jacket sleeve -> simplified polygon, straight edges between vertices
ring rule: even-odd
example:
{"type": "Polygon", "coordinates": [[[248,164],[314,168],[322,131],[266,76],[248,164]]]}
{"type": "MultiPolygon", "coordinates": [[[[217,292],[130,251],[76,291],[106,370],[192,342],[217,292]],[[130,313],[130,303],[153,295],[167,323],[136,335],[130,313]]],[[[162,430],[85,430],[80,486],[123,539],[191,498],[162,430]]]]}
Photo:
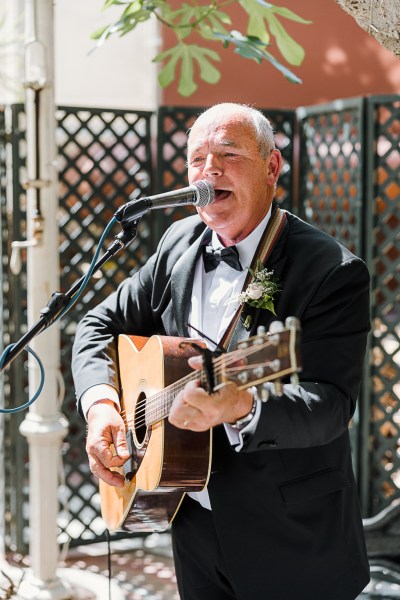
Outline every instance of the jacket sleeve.
{"type": "Polygon", "coordinates": [[[73,347],[72,370],[78,403],[83,393],[92,386],[99,384],[109,384],[119,392],[119,385],[117,347],[117,338],[119,334],[141,335],[147,337],[157,334],[165,336],[165,314],[171,303],[171,272],[178,259],[201,233],[205,226],[198,217],[194,216],[176,222],[167,229],[160,241],[156,252],[137,273],[123,281],[115,292],[89,312],[78,324],[73,347]]]}
{"type": "Polygon", "coordinates": [[[142,269],[130,278],[125,280],[113,294],[86,314],[84,318],[78,323],[72,353],[72,371],[78,403],[84,391],[97,384],[108,384],[119,390],[119,384],[117,362],[117,336],[122,333],[142,335],[150,335],[153,324],[153,315],[151,309],[148,285],[151,280],[154,260],[153,256],[142,269]]]}
{"type": "MultiPolygon", "coordinates": [[[[263,404],[260,418],[255,433],[248,438],[242,451],[251,451],[271,449],[300,448],[327,444],[344,433],[354,412],[361,379],[363,361],[370,324],[369,315],[369,275],[365,265],[359,258],[351,257],[331,270],[319,285],[299,316],[301,323],[301,344],[302,370],[298,387],[286,382],[283,388],[283,396],[278,397],[272,392],[267,402],[263,404]]],[[[279,315],[283,318],[290,315],[279,315]]]]}

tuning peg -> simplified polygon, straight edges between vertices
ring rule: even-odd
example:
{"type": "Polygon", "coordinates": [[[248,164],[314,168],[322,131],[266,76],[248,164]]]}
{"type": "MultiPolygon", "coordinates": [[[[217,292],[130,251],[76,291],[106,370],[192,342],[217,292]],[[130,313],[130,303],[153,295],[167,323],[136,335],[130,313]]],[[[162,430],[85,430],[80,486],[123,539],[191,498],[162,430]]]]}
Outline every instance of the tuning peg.
{"type": "Polygon", "coordinates": [[[260,379],[263,377],[264,373],[264,369],[262,366],[258,366],[253,369],[252,368],[252,373],[255,379],[260,379]]]}
{"type": "Polygon", "coordinates": [[[243,370],[242,372],[237,375],[237,377],[241,383],[246,384],[248,380],[248,375],[247,371],[243,370]]]}
{"type": "Polygon", "coordinates": [[[291,317],[287,317],[285,321],[285,326],[289,329],[300,330],[301,326],[300,325],[300,320],[297,318],[293,316],[289,316],[291,317]]]}
{"type": "Polygon", "coordinates": [[[280,321],[276,320],[276,321],[271,322],[269,330],[270,333],[273,334],[282,332],[284,329],[284,327],[282,321],[280,321]]]}
{"type": "Polygon", "coordinates": [[[275,373],[279,371],[281,367],[281,361],[278,359],[274,359],[268,363],[269,368],[275,373]]]}
{"type": "Polygon", "coordinates": [[[290,380],[291,384],[297,387],[299,386],[299,377],[297,373],[293,373],[290,377],[290,380]]]}
{"type": "Polygon", "coordinates": [[[261,401],[264,403],[268,401],[270,394],[268,383],[264,383],[261,387],[261,401]]]}
{"type": "Polygon", "coordinates": [[[257,329],[256,336],[250,339],[252,339],[254,344],[261,345],[265,343],[266,339],[266,330],[264,326],[259,326],[257,329]]]}
{"type": "Polygon", "coordinates": [[[283,396],[283,386],[281,381],[279,380],[277,380],[273,382],[273,384],[274,394],[279,397],[283,396]]]}

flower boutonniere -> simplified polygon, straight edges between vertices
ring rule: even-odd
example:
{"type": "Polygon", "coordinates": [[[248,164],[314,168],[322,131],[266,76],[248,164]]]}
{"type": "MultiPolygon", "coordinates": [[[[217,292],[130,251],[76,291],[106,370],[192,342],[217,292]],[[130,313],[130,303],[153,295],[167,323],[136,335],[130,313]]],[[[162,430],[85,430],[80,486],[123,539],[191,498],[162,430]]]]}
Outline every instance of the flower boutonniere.
{"type": "Polygon", "coordinates": [[[271,311],[275,315],[276,315],[274,303],[275,298],[275,294],[282,290],[280,284],[273,276],[273,271],[269,271],[263,267],[262,261],[258,260],[256,270],[249,269],[249,272],[253,275],[253,280],[243,292],[237,297],[239,303],[271,311]]]}

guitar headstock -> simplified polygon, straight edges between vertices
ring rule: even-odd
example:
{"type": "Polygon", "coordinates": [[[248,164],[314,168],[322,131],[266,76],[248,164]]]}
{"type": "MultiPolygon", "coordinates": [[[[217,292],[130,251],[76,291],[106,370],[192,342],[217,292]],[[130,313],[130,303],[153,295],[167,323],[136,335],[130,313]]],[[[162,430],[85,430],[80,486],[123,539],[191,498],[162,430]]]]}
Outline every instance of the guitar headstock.
{"type": "MultiPolygon", "coordinates": [[[[294,317],[288,317],[284,324],[278,321],[273,322],[268,333],[262,327],[258,328],[256,335],[238,344],[236,350],[224,356],[224,365],[221,369],[221,380],[233,381],[242,389],[272,381],[277,395],[282,395],[282,378],[290,376],[292,384],[298,384],[298,373],[301,369],[301,361],[299,348],[300,344],[300,321],[294,317]]],[[[269,393],[267,387],[261,386],[260,391],[262,400],[267,400],[269,393]]]]}

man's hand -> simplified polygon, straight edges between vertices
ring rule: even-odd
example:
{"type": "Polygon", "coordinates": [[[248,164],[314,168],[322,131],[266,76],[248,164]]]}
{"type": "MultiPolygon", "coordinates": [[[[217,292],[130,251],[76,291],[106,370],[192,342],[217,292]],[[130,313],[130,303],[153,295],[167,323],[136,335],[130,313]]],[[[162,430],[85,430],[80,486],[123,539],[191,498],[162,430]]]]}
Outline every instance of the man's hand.
{"type": "MultiPolygon", "coordinates": [[[[247,390],[242,391],[233,383],[228,383],[222,387],[215,393],[210,395],[202,388],[197,381],[190,381],[176,397],[173,402],[169,416],[170,423],[179,428],[195,431],[205,431],[221,423],[232,423],[248,414],[251,410],[253,403],[253,397],[251,392],[247,390]]],[[[197,370],[202,369],[202,358],[197,356],[189,359],[190,366],[197,370]]]]}
{"type": "Polygon", "coordinates": [[[111,470],[111,467],[120,467],[129,459],[129,453],[125,435],[125,425],[113,402],[109,400],[103,400],[92,405],[88,412],[88,426],[86,448],[89,460],[89,465],[92,473],[110,485],[121,487],[124,485],[124,476],[111,470]],[[110,445],[113,444],[115,449],[116,454],[112,452],[110,445]]]}

